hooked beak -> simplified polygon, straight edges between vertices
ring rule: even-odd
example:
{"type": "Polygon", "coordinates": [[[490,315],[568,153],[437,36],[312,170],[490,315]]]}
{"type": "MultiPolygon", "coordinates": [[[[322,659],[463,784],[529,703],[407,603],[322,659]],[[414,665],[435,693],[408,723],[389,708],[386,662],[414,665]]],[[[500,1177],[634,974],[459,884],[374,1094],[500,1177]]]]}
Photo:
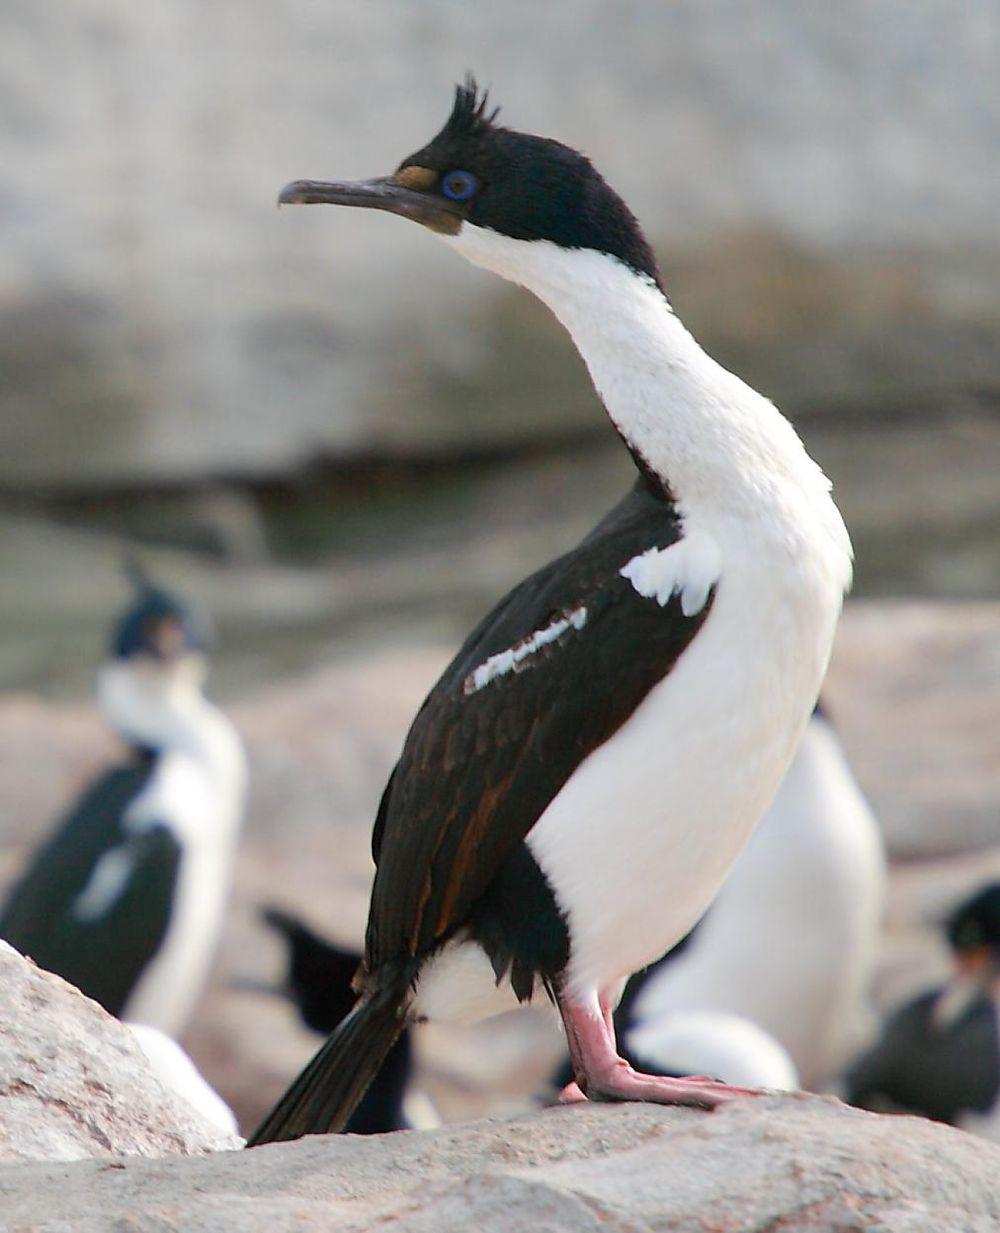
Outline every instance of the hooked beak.
{"type": "Polygon", "coordinates": [[[278,197],[278,204],[328,204],[354,206],[387,211],[412,220],[437,232],[451,235],[458,234],[462,224],[462,214],[446,199],[407,187],[391,176],[360,181],[330,182],[307,180],[293,181],[282,189],[278,197]]]}

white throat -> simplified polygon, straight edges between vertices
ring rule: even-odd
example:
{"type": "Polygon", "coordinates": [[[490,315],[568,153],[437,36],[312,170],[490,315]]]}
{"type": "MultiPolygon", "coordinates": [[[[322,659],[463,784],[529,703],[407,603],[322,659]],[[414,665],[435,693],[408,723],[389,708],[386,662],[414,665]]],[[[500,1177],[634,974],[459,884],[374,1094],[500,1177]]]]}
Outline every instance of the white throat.
{"type": "Polygon", "coordinates": [[[203,665],[193,658],[169,669],[117,660],[105,664],[99,672],[97,686],[99,705],[110,723],[130,744],[191,758],[204,768],[211,778],[237,794],[241,793],[244,779],[244,757],[240,740],[228,719],[202,694],[203,665]]]}
{"type": "Polygon", "coordinates": [[[685,519],[711,524],[719,517],[762,517],[780,540],[792,535],[791,551],[800,550],[802,535],[825,557],[844,590],[850,584],[851,552],[846,530],[829,494],[830,482],[808,455],[792,427],[769,401],[711,359],[683,326],[656,285],[612,256],[591,250],[566,250],[549,241],[521,241],[465,222],[458,235],[441,237],[470,261],[528,289],[545,302],[570,333],[587,366],[596,389],[619,433],[668,487],[685,519]]]}

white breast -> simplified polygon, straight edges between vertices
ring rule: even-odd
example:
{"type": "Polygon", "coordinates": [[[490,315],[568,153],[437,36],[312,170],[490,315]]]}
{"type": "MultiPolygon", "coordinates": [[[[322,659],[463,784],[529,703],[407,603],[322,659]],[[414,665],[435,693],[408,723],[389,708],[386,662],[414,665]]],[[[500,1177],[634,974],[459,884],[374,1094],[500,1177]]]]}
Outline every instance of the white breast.
{"type": "Polygon", "coordinates": [[[219,936],[230,885],[235,847],[242,819],[245,775],[242,751],[236,734],[216,711],[210,739],[200,750],[166,753],[146,790],[126,817],[128,826],[139,827],[146,823],[167,824],[175,834],[182,853],[167,932],[158,951],[144,971],[125,1007],[123,1017],[155,1027],[170,1035],[177,1035],[188,1021],[205,982],[219,936]]]}
{"type": "Polygon", "coordinates": [[[862,1041],[869,1015],[866,996],[878,939],[884,891],[884,860],[877,823],[851,775],[833,729],[824,719],[812,719],[783,785],[686,950],[645,984],[632,1009],[638,1023],[652,1030],[663,1017],[695,1009],[734,1013],[749,1018],[777,1038],[789,1050],[808,1088],[834,1076],[862,1041]]]}
{"type": "Polygon", "coordinates": [[[528,843],[569,919],[572,948],[569,977],[576,992],[605,989],[662,955],[691,928],[711,900],[782,780],[825,673],[840,601],[839,589],[820,573],[812,577],[781,552],[749,551],[741,544],[744,532],[719,525],[712,531],[721,551],[721,574],[714,603],[702,627],[673,669],[614,736],[585,760],[529,833],[528,843]]]}

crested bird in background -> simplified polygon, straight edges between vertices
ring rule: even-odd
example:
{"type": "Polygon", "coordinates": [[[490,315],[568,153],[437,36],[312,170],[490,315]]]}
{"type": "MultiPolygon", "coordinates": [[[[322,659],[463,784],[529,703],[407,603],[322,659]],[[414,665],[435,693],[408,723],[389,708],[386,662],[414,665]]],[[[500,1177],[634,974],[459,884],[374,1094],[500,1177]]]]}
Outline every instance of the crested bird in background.
{"type": "Polygon", "coordinates": [[[376,866],[357,1003],[260,1127],[251,1144],[342,1128],[405,1024],[416,1017],[481,1017],[548,991],[562,1018],[579,1091],[590,1098],[715,1106],[749,1093],[708,1079],[638,1074],[617,1053],[612,1012],[627,976],[667,951],[701,916],[782,780],[818,696],[851,568],[851,545],[826,479],[789,424],[768,401],[710,359],[677,321],[652,253],[633,215],[585,156],[553,140],[502,128],[471,80],[457,88],[453,110],[442,131],[388,177],[360,182],[296,181],[281,192],[283,203],[328,203],[388,211],[421,223],[468,260],[534,292],[567,328],[637,472],[635,485],[580,544],[518,584],[473,630],[416,715],[377,812],[372,841],[376,866]]]}
{"type": "Polygon", "coordinates": [[[187,604],[133,567],[134,601],[115,624],[109,655],[98,676],[98,702],[107,720],[130,748],[126,761],[105,771],[86,790],[16,884],[0,916],[0,936],[44,968],[62,976],[115,1015],[177,1035],[186,1025],[205,981],[222,925],[245,798],[245,759],[241,741],[226,716],[204,696],[207,640],[201,621],[187,604]]]}

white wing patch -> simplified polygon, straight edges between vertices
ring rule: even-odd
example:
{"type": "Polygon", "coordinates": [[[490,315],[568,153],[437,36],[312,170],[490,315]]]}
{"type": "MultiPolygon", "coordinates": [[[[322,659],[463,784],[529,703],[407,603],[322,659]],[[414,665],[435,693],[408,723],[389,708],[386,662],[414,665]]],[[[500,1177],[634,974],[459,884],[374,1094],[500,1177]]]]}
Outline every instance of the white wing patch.
{"type": "Polygon", "coordinates": [[[134,869],[133,857],[126,843],[104,853],[94,866],[91,875],[82,891],[73,899],[72,914],[80,922],[91,922],[104,917],[122,894],[134,869]]]}
{"type": "Polygon", "coordinates": [[[477,692],[493,680],[519,668],[523,661],[543,647],[555,641],[571,628],[581,630],[587,621],[587,610],[585,606],[581,606],[536,631],[505,651],[492,655],[467,676],[464,683],[464,691],[466,695],[477,692]]]}
{"type": "Polygon", "coordinates": [[[721,556],[718,545],[710,534],[696,531],[664,549],[652,548],[633,558],[618,572],[630,581],[638,594],[646,598],[653,598],[664,607],[673,595],[679,594],[683,615],[693,616],[702,610],[714,585],[718,582],[721,572],[721,556]]]}

